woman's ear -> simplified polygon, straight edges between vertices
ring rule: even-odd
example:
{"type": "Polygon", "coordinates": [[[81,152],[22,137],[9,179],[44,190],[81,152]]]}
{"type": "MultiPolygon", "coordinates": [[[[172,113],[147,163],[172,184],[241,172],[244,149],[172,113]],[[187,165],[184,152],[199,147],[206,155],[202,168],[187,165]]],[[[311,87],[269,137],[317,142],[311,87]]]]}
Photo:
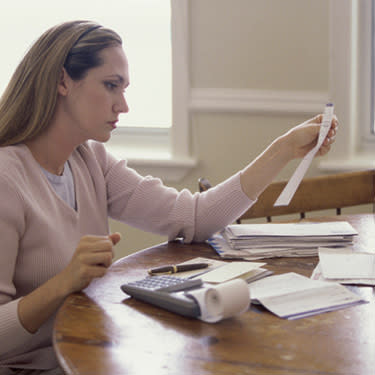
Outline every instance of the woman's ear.
{"type": "Polygon", "coordinates": [[[66,96],[69,90],[69,84],[71,80],[71,79],[65,69],[63,67],[60,76],[60,80],[58,86],[58,93],[63,96],[66,96]]]}

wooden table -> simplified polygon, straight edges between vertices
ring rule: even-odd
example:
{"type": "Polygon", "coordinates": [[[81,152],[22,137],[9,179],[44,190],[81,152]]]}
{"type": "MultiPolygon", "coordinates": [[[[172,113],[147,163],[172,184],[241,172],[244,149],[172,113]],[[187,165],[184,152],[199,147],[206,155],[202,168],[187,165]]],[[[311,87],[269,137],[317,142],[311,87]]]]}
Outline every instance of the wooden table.
{"type": "MultiPolygon", "coordinates": [[[[146,276],[146,269],[161,264],[179,262],[198,256],[215,257],[214,252],[205,244],[185,245],[177,242],[152,247],[115,262],[104,278],[96,280],[82,293],[74,294],[67,298],[57,315],[54,333],[54,346],[60,363],[67,374],[95,375],[156,374],[208,374],[223,375],[254,374],[259,375],[284,374],[354,374],[358,375],[375,374],[375,304],[374,289],[369,287],[356,288],[370,303],[294,321],[283,320],[262,308],[251,305],[250,310],[237,317],[211,324],[183,317],[130,298],[120,290],[120,284],[146,276]]],[[[360,233],[355,243],[355,249],[375,250],[375,226],[373,214],[324,218],[324,220],[348,220],[360,233]]],[[[284,258],[267,260],[267,267],[277,273],[294,271],[309,277],[317,262],[315,258],[284,258]]]]}

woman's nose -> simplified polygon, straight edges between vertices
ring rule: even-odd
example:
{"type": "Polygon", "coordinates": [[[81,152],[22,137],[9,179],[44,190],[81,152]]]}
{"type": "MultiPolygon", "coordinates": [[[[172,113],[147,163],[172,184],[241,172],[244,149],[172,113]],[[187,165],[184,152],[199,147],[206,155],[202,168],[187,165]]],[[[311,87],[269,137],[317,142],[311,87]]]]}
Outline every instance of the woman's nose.
{"type": "Polygon", "coordinates": [[[127,101],[125,97],[125,95],[121,95],[121,97],[118,102],[114,105],[114,111],[117,113],[125,113],[129,112],[129,109],[127,101]]]}

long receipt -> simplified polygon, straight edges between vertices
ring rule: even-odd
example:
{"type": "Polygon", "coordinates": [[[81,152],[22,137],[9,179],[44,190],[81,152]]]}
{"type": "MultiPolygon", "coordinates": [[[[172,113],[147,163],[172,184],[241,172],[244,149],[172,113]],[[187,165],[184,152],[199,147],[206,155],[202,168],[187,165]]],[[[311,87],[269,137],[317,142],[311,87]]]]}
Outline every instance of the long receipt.
{"type": "Polygon", "coordinates": [[[315,147],[304,157],[285,187],[274,204],[274,206],[287,206],[290,202],[294,195],[306,172],[310,165],[317,151],[318,151],[325,139],[331,126],[334,110],[334,104],[328,103],[325,108],[322,122],[319,134],[318,141],[315,147]]]}

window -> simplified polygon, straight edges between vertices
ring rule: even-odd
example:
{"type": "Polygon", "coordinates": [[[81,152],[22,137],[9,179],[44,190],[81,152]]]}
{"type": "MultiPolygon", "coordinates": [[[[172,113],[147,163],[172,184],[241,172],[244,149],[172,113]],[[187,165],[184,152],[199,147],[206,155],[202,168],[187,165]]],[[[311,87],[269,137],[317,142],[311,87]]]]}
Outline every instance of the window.
{"type": "Polygon", "coordinates": [[[45,0],[36,0],[22,3],[22,12],[19,12],[19,2],[7,2],[2,5],[0,20],[0,31],[2,35],[9,35],[9,39],[4,38],[5,43],[3,49],[8,51],[0,71],[0,94],[4,89],[16,66],[29,46],[48,28],[61,22],[74,19],[88,19],[96,21],[117,31],[123,39],[124,48],[129,60],[130,84],[126,94],[131,112],[120,117],[120,126],[113,134],[108,146],[114,154],[129,160],[129,164],[135,166],[142,173],[150,173],[171,180],[180,179],[195,162],[189,157],[188,116],[189,89],[187,48],[188,44],[187,19],[188,15],[188,0],[129,0],[85,1],[67,0],[60,4],[45,0]],[[172,99],[172,88],[175,94],[172,99]]]}
{"type": "Polygon", "coordinates": [[[370,59],[371,57],[371,81],[370,79],[371,85],[371,91],[370,93],[372,109],[371,110],[371,133],[375,135],[375,0],[371,0],[371,8],[370,13],[371,17],[370,30],[366,33],[370,36],[366,39],[370,41],[371,49],[367,49],[371,51],[370,59]]]}
{"type": "Polygon", "coordinates": [[[373,168],[375,152],[374,113],[374,86],[375,82],[374,75],[374,0],[331,0],[330,7],[330,24],[331,29],[330,40],[331,44],[330,51],[330,96],[335,105],[335,111],[339,118],[340,126],[337,142],[325,159],[320,163],[322,168],[328,170],[347,170],[373,168]]]}

